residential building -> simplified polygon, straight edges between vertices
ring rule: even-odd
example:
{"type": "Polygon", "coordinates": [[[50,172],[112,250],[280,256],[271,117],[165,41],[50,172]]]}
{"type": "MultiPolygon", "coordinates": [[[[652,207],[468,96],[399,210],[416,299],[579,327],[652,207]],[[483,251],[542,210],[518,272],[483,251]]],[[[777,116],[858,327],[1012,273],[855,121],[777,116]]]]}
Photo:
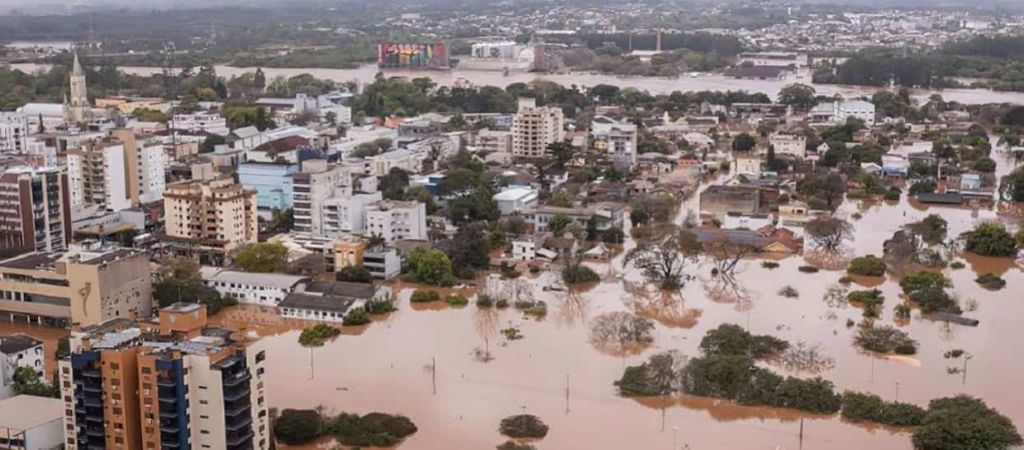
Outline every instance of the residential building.
{"type": "Polygon", "coordinates": [[[266,392],[266,351],[261,341],[240,341],[233,338],[234,330],[208,326],[205,305],[178,303],[162,309],[156,321],[139,323],[123,320],[110,321],[72,333],[70,358],[59,362],[59,377],[64,407],[65,449],[82,450],[97,448],[124,449],[222,449],[226,450],[269,449],[272,441],[266,392]]]}
{"type": "MultiPolygon", "coordinates": [[[[781,156],[786,155],[801,159],[806,158],[806,144],[807,140],[806,136],[798,134],[782,133],[775,133],[770,138],[770,145],[774,148],[775,156],[781,156]]],[[[767,154],[767,149],[765,149],[764,154],[767,154]]]]}
{"type": "Polygon", "coordinates": [[[760,158],[756,156],[737,156],[735,160],[736,164],[736,174],[748,174],[759,175],[761,172],[761,164],[762,162],[760,158]]]}
{"type": "Polygon", "coordinates": [[[375,278],[388,279],[399,275],[401,271],[401,259],[396,249],[382,246],[371,248],[367,248],[365,239],[352,236],[348,236],[333,240],[333,269],[336,273],[349,266],[362,266],[375,278]]]}
{"type": "Polygon", "coordinates": [[[403,202],[397,201],[382,201],[366,206],[366,234],[377,236],[389,243],[399,240],[427,240],[426,213],[425,203],[411,201],[403,202]]]}
{"type": "Polygon", "coordinates": [[[612,228],[622,228],[624,219],[624,206],[618,203],[602,202],[582,207],[568,208],[545,205],[524,209],[523,214],[524,219],[534,227],[534,232],[541,232],[548,231],[548,224],[555,215],[565,215],[585,228],[592,219],[597,230],[602,231],[612,228]]]}
{"type": "Polygon", "coordinates": [[[168,123],[170,130],[192,134],[212,134],[225,136],[230,132],[225,118],[218,113],[202,112],[188,114],[174,114],[171,121],[168,123]]]}
{"type": "Polygon", "coordinates": [[[307,160],[303,162],[301,170],[292,175],[294,230],[303,233],[309,233],[315,236],[323,236],[326,230],[325,223],[326,214],[325,201],[329,199],[350,196],[352,192],[352,178],[350,170],[340,165],[329,164],[324,160],[307,160]]]}
{"type": "Polygon", "coordinates": [[[161,200],[166,186],[163,143],[157,138],[139,138],[129,129],[115,129],[107,137],[84,142],[79,147],[68,150],[67,159],[71,206],[94,205],[101,206],[110,211],[118,211],[142,204],[161,200]]]}
{"type": "Polygon", "coordinates": [[[512,133],[509,131],[504,131],[484,129],[479,131],[475,135],[475,145],[481,152],[490,153],[512,153],[512,133]]]}
{"type": "Polygon", "coordinates": [[[9,320],[63,327],[73,324],[87,326],[115,318],[149,317],[152,305],[152,286],[148,255],[142,250],[96,246],[88,248],[77,246],[66,254],[54,253],[31,253],[0,261],[0,314],[9,320]]]}
{"type": "Polygon", "coordinates": [[[278,273],[254,273],[232,270],[222,270],[210,267],[203,270],[202,277],[205,284],[209,287],[213,288],[223,295],[230,295],[242,303],[257,304],[263,306],[276,306],[288,294],[295,291],[307,279],[300,276],[278,273]]]}
{"type": "Polygon", "coordinates": [[[174,243],[183,243],[190,248],[226,253],[242,245],[257,242],[257,215],[256,192],[245,188],[228,177],[224,176],[209,180],[193,180],[169,184],[164,195],[165,232],[168,239],[174,243]]]}
{"type": "Polygon", "coordinates": [[[713,185],[707,187],[700,195],[700,212],[709,214],[717,220],[722,221],[727,213],[734,212],[746,214],[754,214],[759,212],[760,206],[760,193],[758,187],[740,185],[736,186],[718,185],[713,185]]]}
{"type": "Polygon", "coordinates": [[[28,136],[30,132],[28,117],[22,112],[6,112],[0,111],[0,153],[22,153],[27,151],[28,143],[28,136]]]}
{"type": "Polygon", "coordinates": [[[319,225],[320,235],[327,237],[337,237],[348,234],[362,234],[366,227],[366,209],[368,205],[382,200],[382,194],[380,192],[368,193],[355,193],[349,196],[335,197],[322,200],[319,208],[311,207],[311,215],[313,210],[320,210],[319,224],[316,219],[312,220],[314,227],[319,225]]]}
{"type": "Polygon", "coordinates": [[[262,211],[277,211],[291,208],[293,204],[293,175],[298,171],[298,164],[277,164],[248,162],[240,164],[238,170],[239,182],[243,185],[256,190],[256,201],[258,209],[262,211]]]}
{"type": "Polygon", "coordinates": [[[539,158],[548,155],[548,145],[565,140],[564,123],[564,116],[562,110],[557,107],[538,107],[534,98],[520,98],[518,102],[518,109],[513,121],[512,130],[513,141],[512,152],[514,156],[529,158],[539,158]]]}
{"type": "Polygon", "coordinates": [[[502,215],[509,215],[519,213],[527,208],[536,206],[538,199],[538,192],[532,188],[524,187],[512,187],[493,195],[493,199],[496,203],[502,215]]]}
{"type": "Polygon", "coordinates": [[[0,224],[3,228],[0,232],[0,250],[11,252],[57,252],[67,249],[71,236],[71,222],[68,186],[68,177],[57,168],[35,169],[24,167],[12,167],[0,174],[0,224]]]}
{"type": "Polygon", "coordinates": [[[280,315],[287,318],[341,323],[348,311],[352,308],[365,305],[367,301],[380,298],[390,298],[391,292],[389,287],[372,283],[360,283],[329,281],[317,281],[309,284],[303,292],[290,293],[279,305],[278,310],[280,315]]]}
{"type": "Polygon", "coordinates": [[[591,123],[591,136],[594,148],[606,154],[617,168],[630,171],[637,165],[637,130],[636,125],[617,121],[606,116],[596,116],[591,123]]]}
{"type": "Polygon", "coordinates": [[[22,367],[32,369],[40,377],[44,377],[44,353],[43,342],[25,334],[12,334],[14,335],[0,336],[0,358],[5,359],[8,367],[15,368],[22,367]]]}
{"type": "Polygon", "coordinates": [[[860,100],[837,100],[832,102],[820,103],[813,108],[808,114],[813,120],[836,123],[844,123],[850,118],[858,119],[863,121],[868,125],[872,125],[877,121],[875,117],[876,113],[874,104],[868,101],[860,100]]]}
{"type": "Polygon", "coordinates": [[[417,173],[421,172],[423,160],[427,157],[424,153],[416,152],[406,149],[399,149],[385,152],[368,158],[371,171],[368,175],[381,176],[387,175],[393,169],[400,169],[409,173],[417,173]]]}
{"type": "Polygon", "coordinates": [[[774,226],[775,221],[773,216],[766,214],[744,214],[736,212],[728,212],[724,217],[722,224],[722,229],[739,229],[758,230],[767,226],[774,226]]]}
{"type": "Polygon", "coordinates": [[[15,450],[50,450],[62,447],[64,440],[63,420],[64,404],[60,399],[50,398],[28,395],[20,395],[0,400],[0,448],[15,450]]]}

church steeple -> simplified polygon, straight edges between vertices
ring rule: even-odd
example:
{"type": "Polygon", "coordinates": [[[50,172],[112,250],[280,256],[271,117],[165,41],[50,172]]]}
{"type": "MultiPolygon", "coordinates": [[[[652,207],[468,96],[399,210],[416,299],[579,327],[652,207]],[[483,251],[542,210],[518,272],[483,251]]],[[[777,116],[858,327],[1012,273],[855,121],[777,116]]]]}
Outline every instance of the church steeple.
{"type": "Polygon", "coordinates": [[[88,100],[86,78],[78,57],[77,52],[74,53],[73,65],[69,81],[69,87],[70,99],[65,101],[66,105],[65,109],[66,113],[65,121],[69,123],[85,123],[89,118],[91,110],[88,100]]]}

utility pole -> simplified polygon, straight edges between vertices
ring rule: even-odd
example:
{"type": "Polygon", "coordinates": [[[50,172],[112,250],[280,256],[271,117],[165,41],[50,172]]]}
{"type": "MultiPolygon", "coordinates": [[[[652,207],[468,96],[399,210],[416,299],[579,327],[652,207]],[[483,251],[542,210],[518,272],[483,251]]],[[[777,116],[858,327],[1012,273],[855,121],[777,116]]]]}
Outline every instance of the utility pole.
{"type": "Polygon", "coordinates": [[[893,401],[898,402],[899,398],[899,391],[901,382],[900,380],[896,380],[895,384],[896,382],[895,400],[893,401]]]}
{"type": "Polygon", "coordinates": [[[436,389],[436,358],[432,357],[431,371],[432,377],[432,395],[436,395],[437,390],[436,389]]]}
{"type": "Polygon", "coordinates": [[[570,410],[569,403],[570,388],[569,387],[570,376],[568,373],[566,376],[566,387],[565,391],[566,397],[566,414],[568,414],[570,410]]]}
{"type": "Polygon", "coordinates": [[[962,372],[962,384],[964,385],[966,384],[967,372],[967,365],[969,360],[973,358],[973,356],[969,354],[965,354],[964,357],[962,372]]]}

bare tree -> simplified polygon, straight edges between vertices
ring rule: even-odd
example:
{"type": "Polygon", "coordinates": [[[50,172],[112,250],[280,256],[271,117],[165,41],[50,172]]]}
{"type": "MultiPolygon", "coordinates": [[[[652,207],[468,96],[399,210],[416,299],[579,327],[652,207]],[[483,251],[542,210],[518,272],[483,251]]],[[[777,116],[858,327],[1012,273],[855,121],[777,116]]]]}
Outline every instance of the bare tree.
{"type": "Polygon", "coordinates": [[[735,271],[736,267],[741,260],[747,256],[757,251],[756,247],[750,244],[730,241],[723,232],[703,244],[705,252],[711,259],[714,264],[714,268],[717,274],[729,276],[735,271]]]}
{"type": "Polygon", "coordinates": [[[807,235],[821,248],[827,251],[835,251],[847,240],[852,239],[853,227],[849,222],[838,218],[829,216],[830,217],[818,217],[806,223],[804,228],[807,235]]]}
{"type": "Polygon", "coordinates": [[[688,264],[694,260],[701,247],[694,234],[683,228],[673,225],[667,225],[664,229],[637,243],[636,247],[626,253],[623,264],[633,263],[636,267],[642,270],[645,277],[658,284],[661,289],[670,290],[679,289],[686,282],[684,270],[688,264]]]}
{"type": "Polygon", "coordinates": [[[654,323],[650,320],[642,318],[626,312],[619,311],[599,315],[590,324],[590,338],[597,348],[623,354],[637,352],[654,341],[653,331],[654,323]]]}

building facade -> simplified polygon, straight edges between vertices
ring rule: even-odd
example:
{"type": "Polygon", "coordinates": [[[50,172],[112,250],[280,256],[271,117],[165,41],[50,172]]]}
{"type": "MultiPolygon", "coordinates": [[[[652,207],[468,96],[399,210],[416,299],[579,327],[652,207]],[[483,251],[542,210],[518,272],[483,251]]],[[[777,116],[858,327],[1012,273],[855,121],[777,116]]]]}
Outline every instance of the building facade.
{"type": "Polygon", "coordinates": [[[381,201],[368,206],[366,210],[366,234],[380,237],[386,242],[390,243],[399,240],[427,240],[426,213],[425,204],[412,201],[407,202],[387,201],[381,201]]]}
{"type": "Polygon", "coordinates": [[[520,98],[518,105],[518,109],[513,121],[512,130],[512,150],[514,156],[528,158],[539,158],[548,155],[548,145],[557,142],[563,141],[565,137],[564,126],[564,116],[562,110],[556,107],[537,107],[535,99],[530,98],[520,98]]]}
{"type": "Polygon", "coordinates": [[[72,356],[59,362],[59,375],[64,403],[65,448],[71,450],[100,448],[115,449],[222,449],[228,450],[269,449],[272,440],[264,379],[266,351],[260,341],[245,342],[232,339],[232,330],[207,326],[205,305],[175,304],[161,310],[158,322],[110,321],[72,334],[72,356]]]}
{"type": "Polygon", "coordinates": [[[209,180],[193,180],[169,184],[164,194],[165,231],[168,239],[206,250],[221,252],[228,252],[242,245],[257,242],[257,215],[256,192],[245,188],[228,177],[221,177],[209,180]]]}
{"type": "Polygon", "coordinates": [[[292,176],[298,169],[298,165],[290,164],[242,163],[238,169],[239,182],[245,186],[255,189],[257,193],[257,205],[260,210],[270,211],[287,209],[293,206],[292,176]]]}
{"type": "Polygon", "coordinates": [[[0,249],[12,252],[58,252],[67,249],[71,234],[70,202],[68,188],[68,177],[58,169],[33,169],[24,167],[6,169],[0,176],[0,239],[0,249]]]}
{"type": "Polygon", "coordinates": [[[325,202],[329,199],[350,196],[352,187],[351,173],[348,168],[338,165],[329,164],[323,160],[308,160],[303,162],[303,169],[292,176],[294,226],[293,229],[298,232],[321,236],[325,234],[325,202]]]}
{"type": "Polygon", "coordinates": [[[73,65],[69,80],[69,97],[65,97],[64,112],[64,118],[66,123],[73,124],[79,124],[87,122],[91,117],[91,108],[89,102],[85,74],[80,64],[77,52],[74,56],[73,65]]]}
{"type": "Polygon", "coordinates": [[[152,286],[148,256],[145,252],[133,249],[99,247],[88,249],[76,248],[66,254],[44,253],[32,253],[0,261],[0,313],[10,321],[36,323],[53,326],[65,326],[72,324],[87,326],[115,318],[149,317],[152,305],[152,286]]]}
{"type": "Polygon", "coordinates": [[[28,143],[28,136],[30,132],[28,117],[22,112],[6,112],[0,111],[0,153],[22,153],[27,151],[28,143]]]}

